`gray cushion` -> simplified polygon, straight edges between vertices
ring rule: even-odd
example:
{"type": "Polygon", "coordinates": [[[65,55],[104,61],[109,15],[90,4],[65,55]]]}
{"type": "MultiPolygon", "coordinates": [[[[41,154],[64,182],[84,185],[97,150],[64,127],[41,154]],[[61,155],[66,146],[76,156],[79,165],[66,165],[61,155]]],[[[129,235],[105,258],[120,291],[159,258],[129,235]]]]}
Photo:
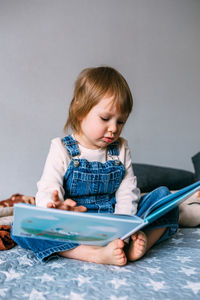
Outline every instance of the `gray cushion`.
{"type": "MultiPolygon", "coordinates": [[[[156,166],[152,165],[135,163],[133,166],[134,172],[137,177],[138,185],[138,186],[141,190],[141,192],[149,192],[156,188],[160,186],[166,186],[171,190],[177,190],[186,186],[193,183],[195,180],[195,174],[189,171],[178,169],[166,167],[156,166]]],[[[199,158],[200,160],[200,155],[199,158]]]]}
{"type": "Polygon", "coordinates": [[[192,161],[194,166],[195,172],[195,178],[196,180],[200,180],[200,152],[199,152],[192,157],[192,161]]]}

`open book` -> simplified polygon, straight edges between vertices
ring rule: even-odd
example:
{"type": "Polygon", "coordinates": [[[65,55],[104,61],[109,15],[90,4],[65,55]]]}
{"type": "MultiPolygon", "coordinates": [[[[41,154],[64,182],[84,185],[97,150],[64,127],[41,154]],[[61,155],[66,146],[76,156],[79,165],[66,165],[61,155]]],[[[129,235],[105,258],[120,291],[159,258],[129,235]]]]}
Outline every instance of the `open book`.
{"type": "Polygon", "coordinates": [[[19,203],[14,206],[14,211],[13,234],[18,236],[51,240],[56,241],[70,242],[82,244],[103,246],[115,239],[119,238],[123,240],[140,229],[151,223],[165,214],[200,189],[200,181],[199,181],[163,198],[152,204],[142,217],[125,215],[109,214],[87,213],[66,211],[57,209],[43,208],[37,207],[32,205],[19,203]]]}

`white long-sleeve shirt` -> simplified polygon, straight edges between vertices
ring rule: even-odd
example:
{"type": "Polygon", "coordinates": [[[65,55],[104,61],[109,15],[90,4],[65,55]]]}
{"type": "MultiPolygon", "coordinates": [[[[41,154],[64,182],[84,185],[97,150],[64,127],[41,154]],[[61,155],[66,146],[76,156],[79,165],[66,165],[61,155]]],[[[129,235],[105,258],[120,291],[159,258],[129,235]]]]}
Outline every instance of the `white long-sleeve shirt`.
{"type": "MultiPolygon", "coordinates": [[[[67,151],[62,142],[61,138],[56,138],[51,141],[50,149],[46,161],[42,176],[40,180],[37,184],[38,188],[38,191],[36,195],[36,205],[42,207],[46,207],[47,203],[52,201],[52,194],[54,190],[58,190],[59,196],[62,201],[64,201],[64,196],[63,179],[66,171],[71,159],[67,151]]],[[[116,193],[116,198],[115,213],[120,214],[136,214],[137,209],[137,205],[140,197],[140,191],[137,187],[137,182],[136,178],[133,173],[131,157],[130,151],[126,140],[121,137],[121,142],[119,148],[119,153],[118,157],[120,161],[124,164],[126,170],[126,174],[119,187],[116,193]]],[[[79,159],[84,158],[91,162],[94,161],[98,161],[104,164],[108,159],[112,159],[107,155],[106,149],[90,149],[86,148],[79,144],[79,148],[80,154],[79,159]]]]}

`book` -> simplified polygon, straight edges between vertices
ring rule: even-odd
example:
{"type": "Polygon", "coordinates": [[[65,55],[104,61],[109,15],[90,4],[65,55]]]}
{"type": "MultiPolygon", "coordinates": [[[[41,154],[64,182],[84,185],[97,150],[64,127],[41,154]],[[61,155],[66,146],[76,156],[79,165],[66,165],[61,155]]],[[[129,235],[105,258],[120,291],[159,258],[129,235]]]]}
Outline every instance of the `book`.
{"type": "Polygon", "coordinates": [[[148,225],[168,212],[200,189],[200,181],[199,181],[172,194],[166,196],[153,203],[143,215],[141,218],[135,215],[128,215],[106,214],[68,211],[50,208],[43,208],[28,204],[19,203],[14,205],[13,235],[30,238],[44,239],[54,241],[61,241],[82,244],[103,246],[118,238],[124,240],[134,233],[148,225]]]}

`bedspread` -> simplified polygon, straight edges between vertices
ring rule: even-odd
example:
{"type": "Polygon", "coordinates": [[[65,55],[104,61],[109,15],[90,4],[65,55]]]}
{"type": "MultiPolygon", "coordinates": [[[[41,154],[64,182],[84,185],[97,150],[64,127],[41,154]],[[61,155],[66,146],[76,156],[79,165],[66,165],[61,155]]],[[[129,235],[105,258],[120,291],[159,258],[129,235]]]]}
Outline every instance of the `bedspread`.
{"type": "Polygon", "coordinates": [[[125,266],[121,267],[104,265],[100,265],[62,258],[55,258],[46,263],[39,262],[33,255],[31,251],[23,249],[17,246],[10,250],[1,252],[0,261],[0,299],[21,299],[39,300],[50,299],[67,299],[78,300],[107,299],[111,300],[146,299],[200,299],[200,227],[196,228],[182,228],[178,232],[172,239],[152,248],[145,257],[133,263],[129,263],[125,266]]]}

